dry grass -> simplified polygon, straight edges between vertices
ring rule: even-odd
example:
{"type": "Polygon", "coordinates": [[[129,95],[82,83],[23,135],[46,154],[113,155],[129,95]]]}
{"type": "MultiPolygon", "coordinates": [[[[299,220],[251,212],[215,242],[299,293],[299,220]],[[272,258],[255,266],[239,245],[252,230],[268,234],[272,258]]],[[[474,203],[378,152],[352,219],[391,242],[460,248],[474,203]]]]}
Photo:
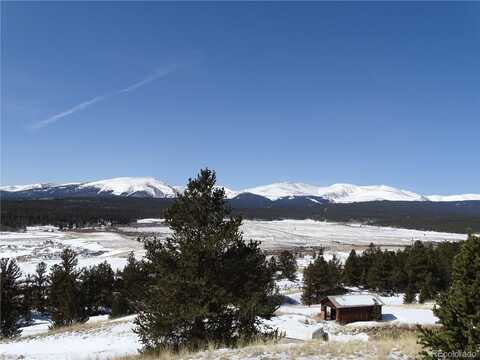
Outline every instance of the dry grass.
{"type": "Polygon", "coordinates": [[[225,359],[234,359],[238,360],[246,358],[271,359],[295,359],[303,357],[314,359],[361,359],[384,360],[391,359],[392,352],[406,359],[414,359],[422,349],[417,343],[417,334],[412,331],[399,331],[394,335],[390,333],[379,335],[367,342],[360,341],[342,342],[325,342],[318,340],[289,344],[274,343],[266,344],[254,344],[243,348],[230,350],[210,348],[205,351],[194,353],[184,351],[179,353],[165,352],[153,355],[140,355],[123,357],[115,360],[162,360],[225,359]]]}

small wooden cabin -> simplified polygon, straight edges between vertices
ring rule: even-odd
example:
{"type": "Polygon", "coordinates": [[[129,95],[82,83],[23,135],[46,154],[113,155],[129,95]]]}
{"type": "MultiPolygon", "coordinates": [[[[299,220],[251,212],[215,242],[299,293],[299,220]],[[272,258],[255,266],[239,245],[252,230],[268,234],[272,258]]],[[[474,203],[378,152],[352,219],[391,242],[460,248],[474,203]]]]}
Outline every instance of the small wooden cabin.
{"type": "Polygon", "coordinates": [[[321,309],[320,318],[323,320],[335,320],[342,324],[358,321],[375,321],[381,319],[382,309],[383,302],[378,297],[371,295],[340,295],[338,296],[328,296],[320,301],[321,309]]]}

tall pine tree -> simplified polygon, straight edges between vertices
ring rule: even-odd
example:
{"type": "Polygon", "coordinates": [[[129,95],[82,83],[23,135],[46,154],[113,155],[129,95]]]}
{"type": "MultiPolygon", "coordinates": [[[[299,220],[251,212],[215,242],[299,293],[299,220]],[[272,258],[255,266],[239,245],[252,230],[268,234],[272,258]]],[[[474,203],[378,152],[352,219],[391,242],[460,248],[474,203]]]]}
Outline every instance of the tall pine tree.
{"type": "Polygon", "coordinates": [[[48,291],[49,281],[47,273],[47,266],[45,262],[41,262],[37,264],[36,271],[33,277],[34,285],[33,283],[34,291],[34,303],[36,310],[42,313],[46,312],[48,303],[47,304],[48,298],[48,291]]]}
{"type": "Polygon", "coordinates": [[[304,304],[310,305],[319,303],[321,299],[328,295],[334,295],[344,292],[340,284],[341,276],[341,269],[339,261],[335,257],[327,263],[322,255],[316,257],[314,262],[309,264],[304,270],[303,280],[304,282],[303,290],[301,299],[304,304]]]}
{"type": "Polygon", "coordinates": [[[287,250],[283,250],[279,255],[278,260],[277,270],[281,272],[282,277],[287,279],[291,281],[295,281],[296,279],[297,265],[295,257],[293,253],[287,250]]]}
{"type": "Polygon", "coordinates": [[[0,337],[12,337],[17,336],[21,333],[20,326],[20,321],[22,317],[22,293],[19,280],[21,276],[21,272],[14,259],[2,258],[0,260],[0,337]]]}
{"type": "Polygon", "coordinates": [[[216,177],[214,172],[204,168],[195,180],[190,179],[186,189],[166,213],[165,220],[174,233],[164,241],[152,239],[145,242],[146,252],[145,266],[152,280],[146,295],[138,305],[139,313],[135,321],[136,331],[146,351],[164,348],[178,349],[182,347],[200,348],[211,342],[216,344],[235,345],[239,340],[248,341],[260,336],[258,325],[261,318],[270,318],[278,306],[272,272],[257,242],[245,242],[240,231],[241,219],[231,216],[230,209],[226,206],[224,190],[215,186],[216,177]]]}
{"type": "Polygon", "coordinates": [[[83,294],[81,292],[79,277],[80,273],[76,268],[78,262],[76,253],[71,248],[67,248],[62,251],[60,265],[54,265],[51,269],[50,282],[51,282],[49,298],[49,310],[54,327],[67,326],[77,322],[82,322],[88,319],[85,307],[83,294]]]}
{"type": "Polygon", "coordinates": [[[361,279],[362,267],[356,252],[354,249],[352,249],[345,263],[342,275],[342,279],[343,283],[347,286],[359,286],[361,279]]]}
{"type": "Polygon", "coordinates": [[[422,329],[420,343],[432,351],[423,353],[425,358],[430,359],[443,358],[441,354],[459,351],[465,351],[475,353],[479,356],[480,336],[480,237],[470,234],[467,241],[463,243],[460,252],[455,258],[453,265],[452,284],[447,293],[440,297],[434,311],[435,315],[439,318],[442,327],[438,329],[422,329]]]}

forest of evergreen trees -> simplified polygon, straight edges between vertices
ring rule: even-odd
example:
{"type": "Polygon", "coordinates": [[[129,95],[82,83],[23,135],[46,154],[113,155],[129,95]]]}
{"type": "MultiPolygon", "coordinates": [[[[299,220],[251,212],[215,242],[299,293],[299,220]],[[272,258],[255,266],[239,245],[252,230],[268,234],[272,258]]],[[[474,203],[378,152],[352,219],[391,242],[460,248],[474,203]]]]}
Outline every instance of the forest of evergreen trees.
{"type": "Polygon", "coordinates": [[[15,260],[4,258],[0,259],[1,287],[1,337],[10,337],[19,335],[19,327],[31,324],[34,316],[48,316],[52,322],[52,327],[66,326],[78,322],[84,322],[91,316],[103,314],[109,314],[113,317],[130,314],[134,312],[133,304],[145,291],[147,284],[147,276],[143,268],[142,262],[135,259],[132,252],[128,258],[125,268],[114,273],[110,265],[106,262],[87,268],[77,268],[77,256],[73,250],[66,248],[61,255],[61,263],[48,269],[45,263],[41,262],[37,265],[35,273],[23,276],[15,260]]]}
{"type": "MultiPolygon", "coordinates": [[[[0,259],[0,268],[2,279],[1,334],[6,337],[18,335],[18,327],[27,325],[31,322],[33,314],[50,316],[53,326],[63,326],[88,320],[89,316],[105,314],[115,317],[131,314],[137,312],[136,303],[145,297],[152,280],[151,271],[143,260],[137,260],[131,253],[123,270],[114,272],[107,261],[92,267],[78,269],[76,253],[68,248],[61,253],[61,263],[52,267],[48,273],[46,263],[41,262],[37,265],[36,272],[22,277],[15,260],[0,259]]],[[[397,251],[383,250],[371,244],[364,252],[357,254],[353,249],[343,267],[336,257],[327,262],[320,251],[311,264],[304,269],[302,302],[309,305],[317,303],[327,295],[345,293],[348,287],[358,287],[382,294],[405,293],[404,302],[409,303],[435,299],[438,295],[448,290],[451,285],[453,260],[459,252],[463,242],[445,242],[434,245],[417,241],[413,245],[397,251]]],[[[298,268],[294,254],[287,249],[276,256],[272,256],[268,262],[269,272],[276,274],[274,278],[296,281],[298,268]]]]}
{"type": "Polygon", "coordinates": [[[324,296],[343,293],[347,291],[346,287],[360,287],[380,294],[389,295],[396,293],[405,293],[404,302],[409,303],[415,302],[418,294],[418,301],[422,302],[435,299],[437,295],[447,290],[451,283],[453,260],[460,250],[462,242],[445,242],[437,244],[425,243],[417,241],[412,245],[398,251],[382,250],[373,244],[360,254],[352,250],[343,267],[335,257],[327,262],[321,254],[304,270],[304,289],[302,299],[304,303],[311,304],[318,303],[324,296]]]}
{"type": "MultiPolygon", "coordinates": [[[[343,204],[316,204],[304,207],[295,207],[281,206],[252,208],[236,207],[235,202],[226,202],[233,207],[232,214],[241,216],[246,219],[274,220],[283,219],[311,219],[344,222],[353,221],[367,224],[436,231],[467,233],[469,228],[475,232],[480,232],[480,201],[448,202],[443,203],[429,202],[400,202],[384,201],[343,204]]],[[[174,203],[174,199],[156,199],[107,197],[105,198],[83,198],[40,200],[2,200],[1,225],[2,230],[15,230],[34,225],[56,225],[64,228],[89,226],[103,224],[127,224],[141,218],[163,218],[166,210],[174,203]]]]}

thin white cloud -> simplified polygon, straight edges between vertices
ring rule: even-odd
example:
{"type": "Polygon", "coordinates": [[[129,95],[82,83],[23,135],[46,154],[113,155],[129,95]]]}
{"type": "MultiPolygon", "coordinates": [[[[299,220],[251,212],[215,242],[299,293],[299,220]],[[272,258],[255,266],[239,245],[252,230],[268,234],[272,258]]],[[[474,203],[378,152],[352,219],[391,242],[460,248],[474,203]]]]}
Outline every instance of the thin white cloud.
{"type": "Polygon", "coordinates": [[[130,92],[135,90],[145,85],[158,79],[162,78],[175,71],[176,67],[177,66],[173,66],[164,70],[158,70],[143,79],[124,88],[105,95],[95,97],[87,101],[81,103],[69,109],[54,115],[46,119],[40,121],[32,125],[32,128],[35,129],[41,128],[56,122],[68,116],[91,106],[99,102],[103,101],[107,99],[121,94],[130,92]]]}

